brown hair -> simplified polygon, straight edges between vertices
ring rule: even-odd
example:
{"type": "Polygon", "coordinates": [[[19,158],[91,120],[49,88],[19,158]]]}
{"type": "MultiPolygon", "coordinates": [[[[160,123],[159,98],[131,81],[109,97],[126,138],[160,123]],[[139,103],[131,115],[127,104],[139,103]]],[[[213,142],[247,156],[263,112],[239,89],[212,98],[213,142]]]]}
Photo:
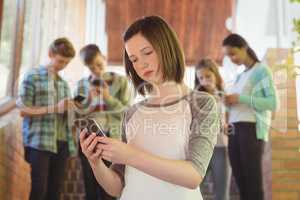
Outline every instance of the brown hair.
{"type": "Polygon", "coordinates": [[[224,87],[223,80],[219,72],[217,64],[211,59],[207,58],[203,59],[201,59],[196,66],[196,70],[195,85],[195,89],[199,91],[203,91],[207,92],[205,88],[205,87],[202,86],[199,81],[197,75],[198,70],[202,69],[206,69],[210,71],[215,75],[216,79],[216,86],[219,92],[223,92],[224,91],[224,87]]]}
{"type": "Polygon", "coordinates": [[[99,55],[103,56],[103,55],[98,46],[94,44],[89,44],[85,46],[80,50],[80,56],[83,61],[85,65],[90,65],[93,61],[95,57],[99,54],[99,55]]]}
{"type": "Polygon", "coordinates": [[[64,57],[73,58],[75,55],[75,50],[72,44],[67,38],[63,37],[64,38],[59,38],[54,40],[51,44],[49,48],[49,50],[51,53],[60,55],[64,57]]]}
{"type": "MultiPolygon", "coordinates": [[[[158,55],[159,63],[163,76],[163,81],[174,81],[178,83],[182,82],[184,76],[185,66],[184,55],[177,38],[176,34],[168,24],[161,17],[155,16],[147,16],[139,19],[129,26],[126,31],[123,37],[123,41],[126,42],[136,34],[140,34],[148,40],[151,44],[158,55]]],[[[152,86],[148,84],[144,80],[140,78],[134,69],[125,49],[124,54],[124,60],[126,72],[132,81],[135,88],[140,94],[145,95],[146,92],[151,92],[152,86]]]]}

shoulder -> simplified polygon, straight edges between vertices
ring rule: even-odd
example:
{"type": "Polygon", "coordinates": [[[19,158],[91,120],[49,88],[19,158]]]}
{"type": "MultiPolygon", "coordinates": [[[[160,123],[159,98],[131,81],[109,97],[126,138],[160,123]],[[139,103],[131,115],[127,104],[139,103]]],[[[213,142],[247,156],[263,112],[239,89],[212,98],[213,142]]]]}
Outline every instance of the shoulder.
{"type": "Polygon", "coordinates": [[[125,123],[126,124],[127,124],[134,114],[138,109],[141,104],[141,102],[137,102],[139,103],[136,103],[132,105],[125,109],[124,115],[124,119],[123,119],[125,123]]]}
{"type": "Polygon", "coordinates": [[[37,79],[42,75],[44,70],[43,67],[35,67],[31,69],[25,73],[23,80],[26,81],[33,81],[37,79]]]}
{"type": "Polygon", "coordinates": [[[257,77],[261,77],[261,76],[263,77],[269,75],[273,74],[272,73],[271,69],[270,68],[270,67],[263,63],[257,63],[256,69],[255,69],[254,73],[257,77]]]}
{"type": "Polygon", "coordinates": [[[199,112],[199,109],[203,109],[206,106],[212,106],[216,105],[216,97],[208,93],[199,91],[193,91],[188,95],[187,95],[186,99],[190,104],[193,109],[197,109],[199,112]]]}

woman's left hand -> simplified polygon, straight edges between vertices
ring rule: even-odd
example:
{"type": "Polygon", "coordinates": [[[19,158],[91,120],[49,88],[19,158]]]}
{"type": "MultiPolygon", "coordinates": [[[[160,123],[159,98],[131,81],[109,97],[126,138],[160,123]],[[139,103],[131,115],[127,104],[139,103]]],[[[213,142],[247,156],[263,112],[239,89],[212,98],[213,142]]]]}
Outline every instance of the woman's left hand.
{"type": "Polygon", "coordinates": [[[102,150],[101,157],[106,160],[113,163],[120,164],[129,164],[131,158],[134,158],[137,151],[135,148],[130,145],[127,144],[116,139],[105,137],[99,137],[98,140],[97,149],[101,149],[102,150]]]}
{"type": "Polygon", "coordinates": [[[226,95],[225,98],[225,104],[228,106],[234,105],[239,103],[239,94],[229,94],[231,95],[226,95]]]}

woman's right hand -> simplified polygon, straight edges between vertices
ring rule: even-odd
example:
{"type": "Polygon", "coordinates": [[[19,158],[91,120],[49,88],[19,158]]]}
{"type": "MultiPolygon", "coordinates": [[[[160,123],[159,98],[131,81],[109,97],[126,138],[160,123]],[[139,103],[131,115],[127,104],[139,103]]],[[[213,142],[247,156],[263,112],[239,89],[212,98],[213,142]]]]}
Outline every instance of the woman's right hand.
{"type": "Polygon", "coordinates": [[[95,133],[89,134],[87,134],[87,129],[85,129],[81,131],[80,136],[80,145],[83,153],[89,161],[91,165],[96,166],[99,161],[102,162],[101,155],[102,150],[101,149],[97,149],[96,147],[98,143],[98,141],[97,137],[95,133]]]}

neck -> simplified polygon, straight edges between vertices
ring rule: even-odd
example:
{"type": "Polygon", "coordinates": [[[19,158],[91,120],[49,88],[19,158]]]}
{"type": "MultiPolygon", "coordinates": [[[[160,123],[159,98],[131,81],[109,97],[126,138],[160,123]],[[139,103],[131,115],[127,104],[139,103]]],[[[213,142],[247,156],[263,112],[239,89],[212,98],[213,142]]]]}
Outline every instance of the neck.
{"type": "Polygon", "coordinates": [[[157,99],[163,98],[167,97],[171,99],[172,98],[177,98],[177,99],[183,96],[187,93],[186,90],[186,88],[184,84],[179,84],[173,81],[169,81],[171,82],[165,82],[161,84],[155,85],[153,86],[153,90],[150,94],[150,97],[157,99]]]}
{"type": "Polygon", "coordinates": [[[216,89],[214,88],[208,88],[206,89],[208,93],[214,95],[216,93],[216,89]]]}
{"type": "Polygon", "coordinates": [[[253,65],[257,62],[253,60],[253,59],[249,57],[245,60],[244,64],[248,70],[249,69],[252,67],[253,67],[253,65]]]}
{"type": "Polygon", "coordinates": [[[55,69],[51,64],[52,63],[50,63],[46,65],[46,69],[47,68],[49,73],[54,75],[58,75],[58,71],[56,70],[55,69]]]}

